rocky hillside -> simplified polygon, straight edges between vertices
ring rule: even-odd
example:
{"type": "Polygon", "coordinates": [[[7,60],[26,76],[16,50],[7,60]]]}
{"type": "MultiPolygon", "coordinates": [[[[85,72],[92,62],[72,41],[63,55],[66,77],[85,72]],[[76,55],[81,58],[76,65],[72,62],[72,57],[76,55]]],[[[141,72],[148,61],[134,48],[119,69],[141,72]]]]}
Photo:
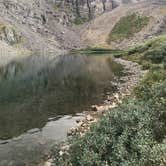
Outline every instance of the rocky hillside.
{"type": "MultiPolygon", "coordinates": [[[[125,16],[134,12],[137,12],[150,17],[150,21],[147,27],[142,31],[132,38],[132,40],[126,40],[116,43],[108,43],[114,46],[123,46],[130,45],[138,41],[142,41],[144,38],[148,38],[154,34],[160,34],[165,28],[165,24],[166,18],[164,17],[165,13],[165,7],[164,9],[165,1],[163,0],[146,0],[145,2],[142,0],[34,0],[0,0],[0,40],[2,44],[0,46],[0,52],[7,47],[11,50],[10,56],[15,57],[16,50],[26,50],[22,54],[30,55],[33,54],[42,54],[46,55],[51,54],[55,55],[64,53],[65,50],[78,48],[86,46],[86,44],[95,45],[108,45],[107,40],[112,30],[121,17],[125,16]]],[[[8,54],[3,53],[3,57],[8,57],[8,54]]],[[[0,55],[2,58],[2,52],[0,55]]]]}
{"type": "MultiPolygon", "coordinates": [[[[0,39],[5,45],[10,47],[10,49],[13,48],[13,52],[15,52],[15,48],[19,46],[19,48],[28,50],[32,52],[32,54],[36,53],[41,54],[61,54],[67,49],[76,48],[81,46],[81,42],[79,37],[74,32],[57,21],[57,17],[56,12],[52,3],[47,0],[11,0],[5,1],[7,0],[1,0],[0,3],[0,39]]],[[[4,51],[4,48],[1,44],[0,49],[4,51]]]]}
{"type": "MultiPolygon", "coordinates": [[[[166,33],[166,1],[160,0],[148,0],[134,4],[122,5],[111,11],[103,14],[92,21],[81,30],[81,34],[82,40],[94,46],[106,46],[117,47],[121,49],[135,44],[136,43],[142,42],[146,39],[164,33],[166,33]],[[134,14],[138,15],[141,19],[141,17],[147,17],[149,20],[145,26],[140,29],[140,30],[133,34],[133,36],[122,40],[120,40],[108,42],[110,34],[114,31],[115,26],[120,22],[122,18],[133,15],[134,14]]],[[[118,27],[121,28],[122,32],[126,32],[123,29],[126,22],[124,22],[122,27],[118,27]]],[[[132,24],[129,24],[131,20],[128,20],[128,28],[131,28],[132,24]]],[[[137,27],[140,28],[140,23],[138,23],[137,27]]]]}
{"type": "Polygon", "coordinates": [[[76,24],[81,24],[90,20],[97,17],[98,16],[103,14],[104,13],[112,10],[120,5],[125,4],[137,3],[138,2],[142,0],[48,0],[50,4],[51,2],[56,12],[56,17],[58,22],[60,22],[64,24],[71,25],[71,23],[76,24]]]}

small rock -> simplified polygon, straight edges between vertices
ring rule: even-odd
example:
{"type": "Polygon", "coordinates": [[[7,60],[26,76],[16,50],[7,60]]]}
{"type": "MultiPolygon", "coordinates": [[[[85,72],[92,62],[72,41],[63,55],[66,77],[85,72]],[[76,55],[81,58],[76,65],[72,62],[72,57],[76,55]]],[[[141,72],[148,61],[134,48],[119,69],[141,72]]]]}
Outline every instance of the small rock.
{"type": "Polygon", "coordinates": [[[92,111],[96,111],[95,112],[97,111],[97,107],[95,105],[93,106],[92,107],[92,111]]]}
{"type": "Polygon", "coordinates": [[[44,166],[51,166],[52,165],[53,159],[49,159],[49,160],[45,162],[44,166]]]}
{"type": "Polygon", "coordinates": [[[81,121],[82,120],[78,119],[77,118],[76,123],[80,123],[81,121]]]}
{"type": "Polygon", "coordinates": [[[59,154],[61,156],[65,153],[62,151],[60,151],[59,154]]]}
{"type": "Polygon", "coordinates": [[[87,115],[86,119],[89,121],[93,121],[94,119],[91,115],[87,115]]]}
{"type": "Polygon", "coordinates": [[[69,145],[65,145],[61,147],[61,150],[64,151],[68,151],[70,147],[69,145]]]}

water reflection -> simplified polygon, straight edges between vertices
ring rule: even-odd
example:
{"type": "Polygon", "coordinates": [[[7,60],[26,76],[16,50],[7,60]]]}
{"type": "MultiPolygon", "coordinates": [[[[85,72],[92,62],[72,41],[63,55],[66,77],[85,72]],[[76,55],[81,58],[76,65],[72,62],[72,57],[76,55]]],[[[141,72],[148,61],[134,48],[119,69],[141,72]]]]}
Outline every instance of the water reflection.
{"type": "Polygon", "coordinates": [[[119,69],[119,66],[111,61],[110,56],[97,56],[75,55],[63,55],[58,57],[49,59],[45,57],[37,56],[33,56],[17,62],[13,62],[7,66],[0,69],[0,140],[8,139],[19,135],[33,128],[43,128],[51,117],[61,117],[65,115],[73,115],[88,109],[90,105],[100,102],[103,98],[105,92],[112,89],[110,82],[113,77],[113,73],[119,69]],[[111,69],[111,63],[115,65],[114,69],[111,69]]]}

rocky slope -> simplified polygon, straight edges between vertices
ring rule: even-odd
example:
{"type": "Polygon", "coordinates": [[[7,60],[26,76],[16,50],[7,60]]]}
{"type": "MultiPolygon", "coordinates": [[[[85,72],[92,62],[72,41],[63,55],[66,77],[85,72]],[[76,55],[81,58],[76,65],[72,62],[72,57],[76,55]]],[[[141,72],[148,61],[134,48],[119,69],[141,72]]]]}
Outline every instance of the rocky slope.
{"type": "MultiPolygon", "coordinates": [[[[164,32],[166,20],[164,16],[165,15],[164,0],[151,0],[153,1],[146,0],[145,2],[142,0],[34,0],[0,0],[0,39],[1,43],[0,50],[0,56],[2,57],[2,51],[8,47],[10,51],[10,56],[6,53],[3,53],[3,57],[16,57],[16,50],[28,50],[21,53],[26,55],[37,54],[42,54],[46,55],[51,54],[55,55],[64,53],[64,50],[73,49],[83,47],[87,44],[94,45],[98,44],[101,45],[107,45],[106,40],[111,30],[121,17],[133,12],[137,12],[151,17],[151,22],[144,31],[139,33],[131,40],[124,41],[118,44],[119,47],[123,46],[130,45],[138,41],[142,41],[144,38],[148,38],[154,34],[159,34],[164,32]],[[77,26],[74,24],[78,24],[86,22],[86,24],[77,26]]],[[[112,46],[117,46],[117,43],[113,43],[112,46]]]]}
{"type": "Polygon", "coordinates": [[[139,42],[141,42],[148,38],[150,38],[155,35],[158,35],[162,33],[166,33],[166,1],[160,0],[148,0],[134,4],[122,5],[111,11],[103,14],[95,19],[89,23],[83,28],[82,27],[81,34],[82,40],[90,44],[91,45],[104,46],[111,46],[107,44],[107,40],[110,33],[116,24],[120,19],[121,18],[125,16],[130,15],[133,13],[138,13],[139,15],[143,15],[148,17],[151,19],[150,20],[147,26],[143,28],[140,32],[134,35],[134,37],[121,41],[117,43],[112,42],[111,45],[112,47],[125,48],[139,42]]]}
{"type": "MultiPolygon", "coordinates": [[[[79,37],[73,31],[68,28],[57,22],[56,17],[53,6],[46,0],[11,0],[5,1],[7,0],[0,0],[0,40],[4,43],[6,47],[0,45],[0,55],[2,55],[2,52],[8,45],[10,50],[13,48],[13,56],[15,56],[15,47],[19,45],[19,48],[27,49],[33,53],[31,54],[46,54],[44,55],[53,54],[61,54],[67,49],[76,48],[81,46],[81,42],[79,37]]],[[[8,56],[8,54],[5,55],[8,56]]],[[[11,53],[12,55],[12,50],[11,53]]]]}
{"type": "Polygon", "coordinates": [[[89,21],[90,20],[97,17],[97,16],[101,15],[106,12],[110,11],[119,6],[123,4],[128,4],[140,2],[142,0],[47,0],[50,4],[51,2],[56,12],[56,17],[57,21],[62,23],[64,24],[71,25],[71,23],[78,24],[89,21]]]}

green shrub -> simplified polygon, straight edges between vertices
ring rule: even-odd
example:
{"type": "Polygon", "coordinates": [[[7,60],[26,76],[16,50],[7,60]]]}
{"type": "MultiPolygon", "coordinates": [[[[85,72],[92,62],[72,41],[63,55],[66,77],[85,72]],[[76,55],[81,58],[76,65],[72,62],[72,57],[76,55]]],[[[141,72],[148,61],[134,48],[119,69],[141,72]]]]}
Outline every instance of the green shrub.
{"type": "Polygon", "coordinates": [[[139,98],[145,101],[150,98],[150,95],[149,95],[153,86],[154,86],[154,84],[162,82],[165,80],[166,80],[166,70],[160,69],[152,69],[146,76],[139,85],[140,86],[137,86],[134,90],[135,95],[139,98]]]}
{"type": "Polygon", "coordinates": [[[166,45],[162,47],[155,50],[151,50],[146,52],[144,55],[144,59],[149,60],[150,60],[154,63],[161,63],[164,59],[166,56],[166,45]]]}
{"type": "Polygon", "coordinates": [[[147,70],[151,68],[151,63],[147,62],[143,62],[142,64],[142,68],[143,70],[147,70]]]}
{"type": "Polygon", "coordinates": [[[143,69],[148,69],[152,67],[157,67],[162,66],[163,63],[163,68],[165,68],[166,56],[166,35],[161,35],[140,45],[130,49],[124,54],[122,54],[123,58],[126,59],[136,62],[142,65],[143,69]]]}
{"type": "Polygon", "coordinates": [[[63,157],[56,156],[54,161],[56,166],[65,165],[64,163],[68,163],[66,165],[79,166],[103,166],[107,165],[124,166],[124,165],[131,166],[135,165],[138,166],[153,166],[162,165],[164,166],[165,162],[166,152],[166,141],[165,137],[166,135],[165,110],[166,103],[161,101],[165,95],[166,91],[166,84],[157,84],[157,92],[154,87],[151,98],[146,102],[129,99],[117,108],[110,112],[100,120],[100,122],[93,125],[90,131],[84,137],[80,138],[78,137],[71,140],[72,145],[69,152],[70,155],[63,157]],[[163,87],[165,88],[165,92],[163,94],[163,87]],[[158,139],[158,133],[160,137],[158,139]]]}
{"type": "Polygon", "coordinates": [[[85,23],[89,21],[89,19],[85,17],[76,17],[73,22],[75,25],[79,25],[85,23]]]}

